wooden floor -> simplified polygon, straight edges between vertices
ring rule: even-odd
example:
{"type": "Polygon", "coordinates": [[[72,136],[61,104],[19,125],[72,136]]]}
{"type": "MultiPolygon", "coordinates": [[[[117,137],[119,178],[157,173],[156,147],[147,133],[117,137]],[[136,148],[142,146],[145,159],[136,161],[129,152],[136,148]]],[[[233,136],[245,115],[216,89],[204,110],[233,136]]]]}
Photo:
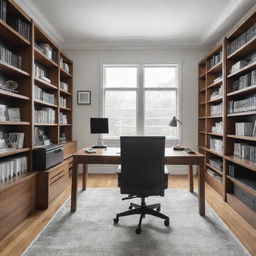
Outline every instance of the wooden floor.
{"type": "MultiPolygon", "coordinates": [[[[7,236],[4,240],[0,241],[0,255],[6,255],[10,256],[21,255],[22,253],[29,245],[50,220],[55,213],[68,197],[70,193],[70,187],[68,187],[64,193],[50,206],[48,210],[40,211],[35,212],[7,236]]],[[[229,206],[222,200],[221,196],[208,185],[206,185],[206,200],[208,202],[218,215],[237,237],[252,255],[256,255],[256,230],[254,229],[244,220],[229,206]]],[[[116,175],[105,174],[107,175],[99,174],[90,174],[88,181],[88,187],[95,188],[108,188],[117,187],[117,179],[116,175]]],[[[187,176],[169,176],[169,188],[187,188],[187,176]]],[[[195,176],[195,190],[197,187],[197,179],[195,176]]],[[[81,188],[81,177],[79,180],[79,185],[81,188]]]]}

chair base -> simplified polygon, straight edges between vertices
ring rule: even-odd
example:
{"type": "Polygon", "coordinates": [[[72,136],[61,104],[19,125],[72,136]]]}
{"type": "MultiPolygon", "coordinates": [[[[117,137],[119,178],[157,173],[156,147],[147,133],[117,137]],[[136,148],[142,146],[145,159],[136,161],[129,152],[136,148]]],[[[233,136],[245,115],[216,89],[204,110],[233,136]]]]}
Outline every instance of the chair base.
{"type": "Polygon", "coordinates": [[[129,207],[130,210],[120,213],[117,214],[113,221],[116,225],[119,221],[119,217],[121,217],[138,214],[140,215],[140,218],[138,226],[136,230],[134,231],[138,234],[142,233],[141,232],[141,229],[142,219],[146,217],[145,216],[146,214],[154,216],[165,220],[164,222],[165,226],[169,226],[169,217],[159,212],[161,211],[160,204],[158,204],[146,205],[145,201],[145,197],[142,197],[141,200],[141,205],[131,203],[129,207]]]}

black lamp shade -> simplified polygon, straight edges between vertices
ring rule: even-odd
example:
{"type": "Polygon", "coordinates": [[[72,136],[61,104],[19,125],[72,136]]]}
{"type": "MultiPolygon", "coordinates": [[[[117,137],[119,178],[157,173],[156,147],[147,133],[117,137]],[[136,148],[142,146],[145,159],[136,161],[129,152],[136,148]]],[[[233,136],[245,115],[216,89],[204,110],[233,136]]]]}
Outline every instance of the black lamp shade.
{"type": "Polygon", "coordinates": [[[108,133],[109,131],[108,122],[108,118],[90,118],[90,123],[91,133],[93,134],[97,134],[108,133]]]}

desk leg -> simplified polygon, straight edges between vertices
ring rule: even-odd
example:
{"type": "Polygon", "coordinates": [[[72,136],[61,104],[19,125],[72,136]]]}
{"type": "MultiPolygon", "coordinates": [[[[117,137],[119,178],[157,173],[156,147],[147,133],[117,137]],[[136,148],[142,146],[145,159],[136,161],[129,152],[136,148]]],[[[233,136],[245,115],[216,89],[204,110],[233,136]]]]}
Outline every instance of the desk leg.
{"type": "Polygon", "coordinates": [[[83,173],[82,186],[82,190],[86,190],[87,177],[88,173],[88,165],[87,164],[83,164],[83,173]]]}
{"type": "Polygon", "coordinates": [[[198,185],[198,192],[199,210],[199,214],[202,216],[206,215],[205,214],[205,179],[204,166],[202,163],[199,167],[198,185]]]}
{"type": "Polygon", "coordinates": [[[194,191],[193,176],[193,165],[189,165],[188,172],[188,181],[189,185],[188,183],[189,187],[189,191],[192,192],[194,191]]]}
{"type": "Polygon", "coordinates": [[[78,165],[75,159],[73,159],[72,174],[72,180],[71,197],[71,212],[75,212],[77,207],[77,171],[78,165]]]}

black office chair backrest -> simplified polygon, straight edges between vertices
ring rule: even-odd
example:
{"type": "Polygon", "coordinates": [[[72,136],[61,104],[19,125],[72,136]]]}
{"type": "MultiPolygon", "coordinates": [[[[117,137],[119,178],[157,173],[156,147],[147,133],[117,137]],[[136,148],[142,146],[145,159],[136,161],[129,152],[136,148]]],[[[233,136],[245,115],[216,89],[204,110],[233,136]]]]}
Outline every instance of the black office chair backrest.
{"type": "Polygon", "coordinates": [[[131,194],[139,196],[164,195],[164,180],[165,176],[164,171],[165,143],[165,136],[120,136],[121,148],[121,162],[120,187],[122,194],[131,194]]]}

